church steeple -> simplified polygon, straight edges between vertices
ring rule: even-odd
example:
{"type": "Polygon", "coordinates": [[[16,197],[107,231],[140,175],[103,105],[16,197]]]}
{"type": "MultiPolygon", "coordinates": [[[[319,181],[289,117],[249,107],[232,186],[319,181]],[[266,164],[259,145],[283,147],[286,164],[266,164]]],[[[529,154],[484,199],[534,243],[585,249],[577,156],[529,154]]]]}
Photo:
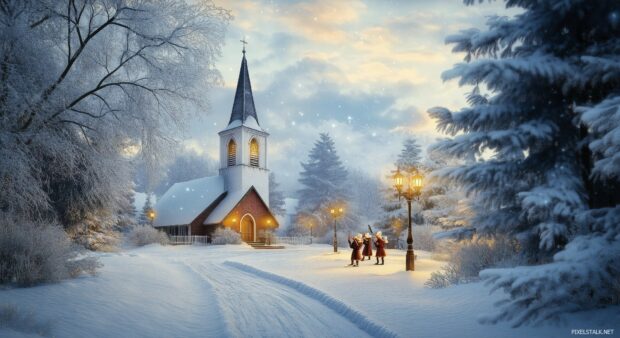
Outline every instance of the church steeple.
{"type": "Polygon", "coordinates": [[[253,98],[244,46],[242,62],[232,111],[229,124],[225,129],[219,132],[220,140],[220,174],[224,176],[225,187],[230,197],[236,194],[244,194],[253,187],[264,201],[269,201],[269,195],[268,142],[269,133],[259,126],[253,98]]]}
{"type": "Polygon", "coordinates": [[[238,120],[244,123],[249,116],[253,117],[258,124],[258,120],[255,108],[251,86],[247,62],[245,55],[245,41],[244,41],[243,56],[238,81],[231,115],[229,125],[234,121],[238,120]]]}

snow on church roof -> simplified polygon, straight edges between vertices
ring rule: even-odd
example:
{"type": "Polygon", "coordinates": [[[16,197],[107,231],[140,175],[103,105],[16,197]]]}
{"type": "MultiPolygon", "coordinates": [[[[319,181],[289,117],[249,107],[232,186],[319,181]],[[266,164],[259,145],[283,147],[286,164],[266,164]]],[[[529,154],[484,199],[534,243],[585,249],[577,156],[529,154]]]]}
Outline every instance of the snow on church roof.
{"type": "Polygon", "coordinates": [[[237,190],[229,193],[217,206],[209,215],[203,224],[217,224],[221,223],[226,215],[228,215],[232,210],[239,202],[242,198],[247,192],[247,190],[237,190]]]}
{"type": "Polygon", "coordinates": [[[222,130],[222,132],[236,128],[243,125],[244,126],[257,130],[265,132],[265,130],[261,127],[253,116],[248,116],[245,121],[237,120],[232,121],[226,128],[222,130]]]}
{"type": "Polygon", "coordinates": [[[154,221],[154,227],[178,225],[185,225],[191,222],[225,191],[224,186],[224,180],[222,176],[213,176],[182,182],[176,183],[167,190],[154,207],[157,215],[154,221]]]}

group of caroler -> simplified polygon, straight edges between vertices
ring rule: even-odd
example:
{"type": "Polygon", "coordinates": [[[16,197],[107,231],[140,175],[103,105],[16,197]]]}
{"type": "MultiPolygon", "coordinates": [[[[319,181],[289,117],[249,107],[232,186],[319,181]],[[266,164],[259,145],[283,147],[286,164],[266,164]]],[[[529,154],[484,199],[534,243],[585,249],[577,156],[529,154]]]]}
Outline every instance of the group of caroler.
{"type": "Polygon", "coordinates": [[[386,255],[385,246],[388,242],[386,237],[383,237],[381,231],[380,231],[375,234],[375,241],[372,240],[372,236],[368,233],[363,236],[359,233],[354,237],[349,237],[348,240],[349,245],[352,250],[351,259],[351,264],[348,266],[352,266],[356,267],[359,266],[359,260],[364,261],[368,257],[369,262],[373,254],[372,245],[374,243],[376,250],[375,256],[377,262],[373,265],[384,265],[384,258],[386,255]],[[381,259],[381,263],[379,263],[379,259],[381,259]]]}

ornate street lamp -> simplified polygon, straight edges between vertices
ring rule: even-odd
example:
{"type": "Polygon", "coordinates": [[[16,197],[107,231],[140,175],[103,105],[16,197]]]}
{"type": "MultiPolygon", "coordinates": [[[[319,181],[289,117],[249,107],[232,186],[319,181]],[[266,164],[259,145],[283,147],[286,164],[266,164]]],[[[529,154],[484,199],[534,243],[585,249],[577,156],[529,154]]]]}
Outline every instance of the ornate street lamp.
{"type": "Polygon", "coordinates": [[[337,208],[334,208],[330,209],[330,213],[334,219],[334,230],[333,243],[334,253],[338,252],[337,249],[337,243],[338,245],[337,236],[337,226],[336,222],[338,217],[342,216],[345,210],[341,207],[337,208]]]}
{"type": "Polygon", "coordinates": [[[394,182],[394,186],[398,193],[399,201],[402,195],[406,200],[408,207],[408,231],[406,261],[406,271],[414,271],[415,269],[413,244],[412,227],[411,204],[413,200],[419,200],[423,184],[423,176],[417,171],[414,173],[407,173],[404,176],[398,168],[393,177],[394,182]]]}

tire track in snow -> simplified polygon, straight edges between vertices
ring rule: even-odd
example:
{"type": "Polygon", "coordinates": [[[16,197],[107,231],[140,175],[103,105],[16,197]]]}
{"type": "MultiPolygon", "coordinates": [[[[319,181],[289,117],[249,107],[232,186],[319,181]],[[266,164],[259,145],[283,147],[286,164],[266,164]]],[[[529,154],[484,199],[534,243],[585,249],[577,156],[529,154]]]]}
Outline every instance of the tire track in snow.
{"type": "Polygon", "coordinates": [[[229,331],[234,337],[319,337],[327,335],[337,337],[344,337],[391,336],[362,330],[359,325],[341,316],[342,312],[335,312],[332,307],[326,307],[324,303],[297,290],[261,277],[233,266],[202,261],[192,259],[184,262],[211,285],[217,297],[217,302],[229,331]]]}
{"type": "Polygon", "coordinates": [[[280,284],[291,288],[308,297],[316,300],[343,317],[348,320],[362,330],[375,337],[399,337],[395,333],[383,326],[377,324],[361,313],[345,303],[315,288],[301,282],[265,271],[257,269],[248,265],[242,263],[231,261],[225,261],[223,264],[257,276],[280,284]]]}

